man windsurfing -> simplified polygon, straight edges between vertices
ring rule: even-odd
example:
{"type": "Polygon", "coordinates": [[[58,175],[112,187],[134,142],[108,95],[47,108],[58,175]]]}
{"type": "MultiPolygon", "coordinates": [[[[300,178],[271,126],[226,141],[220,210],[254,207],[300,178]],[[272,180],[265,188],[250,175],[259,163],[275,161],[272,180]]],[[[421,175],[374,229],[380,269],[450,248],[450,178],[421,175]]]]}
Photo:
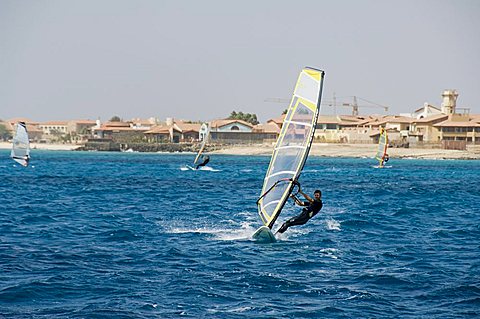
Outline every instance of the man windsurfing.
{"type": "Polygon", "coordinates": [[[297,216],[290,219],[285,222],[277,232],[278,233],[284,233],[288,228],[292,226],[303,225],[309,221],[313,217],[322,209],[323,205],[321,198],[321,190],[315,190],[313,199],[302,191],[299,184],[297,184],[299,188],[298,193],[302,194],[307,201],[302,202],[294,195],[289,196],[294,200],[296,204],[300,206],[304,206],[301,213],[297,216]]]}
{"type": "Polygon", "coordinates": [[[195,169],[197,170],[199,167],[204,166],[208,163],[210,159],[208,155],[202,155],[203,162],[197,165],[195,169]]]}

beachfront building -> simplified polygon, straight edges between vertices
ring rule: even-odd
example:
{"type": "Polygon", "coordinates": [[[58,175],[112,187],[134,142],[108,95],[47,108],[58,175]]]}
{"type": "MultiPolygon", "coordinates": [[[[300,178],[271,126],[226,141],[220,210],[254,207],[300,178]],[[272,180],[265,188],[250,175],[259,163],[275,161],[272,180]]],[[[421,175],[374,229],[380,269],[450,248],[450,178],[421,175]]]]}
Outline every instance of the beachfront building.
{"type": "Polygon", "coordinates": [[[41,142],[42,140],[43,131],[39,128],[39,122],[36,122],[31,120],[27,118],[13,118],[6,121],[9,125],[6,129],[11,130],[11,136],[13,137],[15,126],[18,122],[24,122],[26,125],[27,131],[29,136],[29,140],[32,142],[41,142]]]}
{"type": "Polygon", "coordinates": [[[70,142],[75,143],[83,143],[87,141],[92,135],[92,129],[97,126],[97,121],[93,120],[72,120],[67,122],[67,134],[66,136],[70,142]]]}
{"type": "Polygon", "coordinates": [[[0,141],[8,141],[12,139],[13,137],[13,128],[9,122],[3,121],[0,120],[0,141]]]}
{"type": "Polygon", "coordinates": [[[245,121],[236,119],[217,119],[219,120],[214,120],[209,123],[210,127],[210,142],[215,143],[240,144],[247,144],[270,143],[275,142],[278,136],[280,129],[278,125],[274,123],[268,122],[265,124],[261,124],[253,125],[245,121]]]}
{"type": "Polygon", "coordinates": [[[282,128],[283,122],[286,115],[287,114],[282,114],[282,115],[276,118],[269,119],[266,123],[268,124],[272,124],[276,126],[280,129],[282,128]]]}
{"type": "Polygon", "coordinates": [[[408,139],[410,143],[422,144],[437,144],[441,143],[441,136],[440,132],[437,127],[433,126],[444,121],[448,119],[448,115],[440,113],[440,114],[433,115],[426,117],[421,117],[413,120],[411,123],[408,139]]]}
{"type": "Polygon", "coordinates": [[[131,128],[144,129],[150,129],[154,127],[155,126],[162,124],[160,120],[154,117],[151,117],[147,119],[135,118],[133,118],[126,122],[131,123],[131,128]]]}
{"type": "Polygon", "coordinates": [[[252,129],[252,134],[254,134],[261,138],[263,143],[275,143],[278,137],[280,132],[280,128],[274,123],[266,123],[264,124],[259,124],[255,125],[252,129]]]}
{"type": "Polygon", "coordinates": [[[68,122],[66,121],[47,121],[49,122],[45,122],[39,123],[38,127],[43,131],[44,138],[49,141],[53,140],[57,140],[59,137],[67,134],[67,130],[68,122]]]}
{"type": "Polygon", "coordinates": [[[159,125],[154,127],[150,130],[144,132],[147,142],[152,143],[179,143],[181,138],[181,130],[172,125],[168,125],[164,124],[165,125],[159,125]]]}
{"type": "Polygon", "coordinates": [[[189,122],[181,120],[175,120],[172,118],[167,118],[166,122],[163,124],[155,126],[145,132],[146,140],[150,143],[176,143],[193,142],[198,141],[201,124],[197,123],[189,122]]]}
{"type": "Polygon", "coordinates": [[[150,129],[143,127],[138,128],[134,126],[132,122],[107,122],[98,127],[94,126],[93,131],[94,137],[100,139],[107,139],[111,140],[115,142],[123,143],[127,143],[144,142],[144,133],[150,129]]]}
{"type": "Polygon", "coordinates": [[[466,144],[480,144],[480,115],[470,115],[469,108],[461,108],[457,107],[457,100],[459,93],[455,90],[444,90],[442,94],[442,104],[440,108],[431,105],[425,102],[423,111],[417,110],[413,115],[417,118],[412,123],[409,135],[410,139],[424,146],[431,144],[441,144],[445,148],[466,149],[466,144]]]}
{"type": "Polygon", "coordinates": [[[251,135],[254,125],[242,120],[234,119],[218,119],[210,121],[210,132],[211,142],[216,143],[247,143],[253,141],[253,135],[251,135]]]}
{"type": "Polygon", "coordinates": [[[200,131],[202,124],[182,121],[177,121],[179,122],[175,122],[173,126],[179,131],[181,135],[180,134],[179,142],[195,142],[199,140],[200,131]]]}
{"type": "Polygon", "coordinates": [[[42,131],[43,134],[42,139],[45,142],[67,142],[82,143],[92,136],[92,130],[97,124],[97,122],[93,120],[70,120],[68,121],[51,121],[39,123],[38,126],[42,131]]]}
{"type": "MultiPolygon", "coordinates": [[[[471,116],[467,114],[450,114],[447,120],[433,125],[438,131],[439,139],[443,141],[463,141],[467,144],[480,144],[480,115],[471,116]]],[[[464,143],[459,143],[461,146],[464,143]]],[[[456,146],[462,148],[464,148],[460,146],[456,146]]]]}
{"type": "Polygon", "coordinates": [[[438,108],[432,105],[427,102],[426,101],[422,107],[417,109],[411,114],[404,115],[417,119],[421,119],[440,115],[445,115],[440,108],[438,108]]]}

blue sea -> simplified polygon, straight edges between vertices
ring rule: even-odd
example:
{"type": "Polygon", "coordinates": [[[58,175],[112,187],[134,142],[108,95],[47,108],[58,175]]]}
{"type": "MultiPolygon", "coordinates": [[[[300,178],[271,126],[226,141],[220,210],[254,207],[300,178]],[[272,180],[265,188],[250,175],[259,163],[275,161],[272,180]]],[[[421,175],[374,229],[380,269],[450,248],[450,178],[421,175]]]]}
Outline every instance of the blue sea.
{"type": "MultiPolygon", "coordinates": [[[[255,202],[260,193],[269,157],[213,155],[209,164],[210,170],[194,171],[181,169],[192,162],[194,154],[169,154],[32,151],[31,167],[23,168],[9,159],[9,150],[0,150],[0,317],[9,318],[478,318],[480,311],[480,161],[390,159],[387,169],[374,169],[374,159],[327,158],[310,157],[300,179],[303,189],[310,194],[317,188],[322,189],[324,206],[320,213],[307,224],[289,229],[276,243],[258,244],[249,237],[261,224],[255,202]]],[[[301,209],[288,202],[275,228],[284,220],[299,213],[301,209]]]]}

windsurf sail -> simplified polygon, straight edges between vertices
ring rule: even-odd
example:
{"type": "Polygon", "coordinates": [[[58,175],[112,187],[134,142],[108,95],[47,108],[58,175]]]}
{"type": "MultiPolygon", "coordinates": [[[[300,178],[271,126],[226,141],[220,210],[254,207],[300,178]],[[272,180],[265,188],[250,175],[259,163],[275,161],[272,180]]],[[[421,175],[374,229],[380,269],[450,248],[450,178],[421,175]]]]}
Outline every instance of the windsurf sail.
{"type": "Polygon", "coordinates": [[[18,122],[16,126],[16,133],[13,139],[11,155],[12,159],[18,163],[24,166],[28,166],[30,155],[29,139],[25,122],[18,122]]]}
{"type": "Polygon", "coordinates": [[[379,162],[379,166],[383,166],[387,152],[388,144],[388,138],[386,129],[382,128],[380,130],[379,142],[377,152],[375,157],[379,162]]]}
{"type": "Polygon", "coordinates": [[[324,71],[306,67],[301,71],[295,86],[293,95],[279,134],[264,181],[261,195],[257,202],[259,214],[265,226],[272,228],[294,187],[306,161],[310,150],[315,130],[320,107],[324,75],[324,71]]]}
{"type": "Polygon", "coordinates": [[[203,135],[202,143],[193,163],[194,167],[197,163],[197,162],[200,158],[204,150],[209,138],[210,128],[210,127],[207,123],[206,125],[206,131],[203,135]]]}

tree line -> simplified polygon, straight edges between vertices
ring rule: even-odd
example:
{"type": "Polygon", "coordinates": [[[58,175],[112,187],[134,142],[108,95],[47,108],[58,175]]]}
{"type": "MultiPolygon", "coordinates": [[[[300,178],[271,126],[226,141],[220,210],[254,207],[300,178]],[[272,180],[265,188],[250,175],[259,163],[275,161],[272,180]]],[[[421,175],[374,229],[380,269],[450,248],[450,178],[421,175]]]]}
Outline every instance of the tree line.
{"type": "Polygon", "coordinates": [[[255,125],[259,124],[259,122],[257,118],[257,115],[252,113],[244,113],[240,111],[237,113],[236,111],[232,111],[228,119],[242,120],[249,123],[253,125],[255,125]]]}

